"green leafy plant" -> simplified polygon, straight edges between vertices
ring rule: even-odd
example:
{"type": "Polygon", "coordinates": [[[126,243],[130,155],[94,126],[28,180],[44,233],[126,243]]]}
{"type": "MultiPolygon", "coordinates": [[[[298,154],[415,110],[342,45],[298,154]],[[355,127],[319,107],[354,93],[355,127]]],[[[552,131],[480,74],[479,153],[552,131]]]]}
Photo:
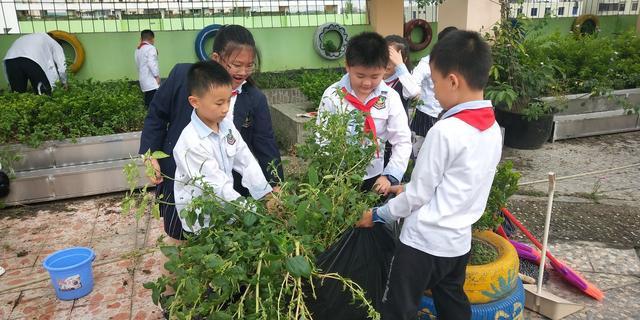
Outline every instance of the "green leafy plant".
{"type": "Polygon", "coordinates": [[[471,252],[469,261],[468,265],[481,265],[489,263],[495,261],[498,257],[498,253],[495,247],[490,244],[486,242],[481,240],[473,239],[471,246],[471,252]]]}
{"type": "Polygon", "coordinates": [[[507,202],[510,197],[518,191],[518,182],[520,178],[520,174],[513,170],[513,163],[510,161],[505,161],[498,166],[493,181],[485,210],[482,216],[473,226],[473,230],[494,230],[503,222],[503,218],[499,213],[501,208],[506,207],[507,202]]]}
{"type": "Polygon", "coordinates": [[[305,71],[302,76],[300,88],[304,95],[315,105],[319,105],[324,92],[329,86],[338,81],[342,77],[343,73],[334,69],[324,69],[314,72],[305,71]]]}
{"type": "Polygon", "coordinates": [[[493,65],[490,70],[490,80],[485,92],[485,96],[493,101],[497,107],[504,108],[523,114],[530,120],[534,120],[545,114],[550,114],[561,108],[562,104],[552,104],[538,99],[550,93],[561,93],[555,77],[558,67],[550,60],[536,60],[527,52],[526,39],[526,31],[525,24],[521,23],[513,24],[509,21],[504,21],[492,28],[492,33],[485,36],[491,44],[493,61],[493,65]]]}
{"type": "Polygon", "coordinates": [[[46,140],[57,140],[87,136],[102,135],[140,130],[146,113],[141,93],[138,87],[126,80],[100,82],[91,80],[83,81],[78,81],[71,79],[68,90],[54,90],[52,96],[41,96],[30,93],[5,93],[0,96],[0,111],[3,115],[0,119],[0,143],[4,144],[13,143],[21,143],[36,147],[46,140]]]}
{"type": "MultiPolygon", "coordinates": [[[[324,250],[358,219],[364,210],[371,207],[379,197],[359,192],[362,176],[375,150],[375,145],[365,142],[372,137],[363,133],[363,114],[357,113],[327,116],[322,126],[310,121],[308,128],[312,133],[298,150],[300,157],[305,159],[308,169],[302,174],[290,177],[286,182],[281,182],[281,191],[275,195],[278,205],[270,210],[260,201],[242,198],[228,203],[216,196],[214,190],[199,177],[183,182],[201,188],[203,195],[193,199],[180,214],[190,224],[209,218],[211,227],[203,229],[180,246],[165,246],[160,249],[169,258],[164,267],[172,273],[171,277],[163,276],[143,286],[152,291],[153,302],[162,306],[172,319],[308,319],[312,316],[304,303],[314,296],[314,280],[332,279],[342,282],[346,290],[351,292],[356,303],[363,306],[371,318],[377,319],[378,315],[365,297],[363,291],[357,284],[334,273],[327,273],[314,266],[315,255],[324,250]],[[176,294],[169,296],[162,295],[169,286],[176,294]]],[[[140,177],[135,160],[124,172],[132,188],[126,195],[122,205],[124,213],[151,211],[155,213],[159,201],[150,196],[146,187],[136,192],[134,183],[140,177]]],[[[166,155],[148,152],[142,158],[158,158],[166,155]]],[[[147,174],[154,173],[147,161],[147,174]]]]}

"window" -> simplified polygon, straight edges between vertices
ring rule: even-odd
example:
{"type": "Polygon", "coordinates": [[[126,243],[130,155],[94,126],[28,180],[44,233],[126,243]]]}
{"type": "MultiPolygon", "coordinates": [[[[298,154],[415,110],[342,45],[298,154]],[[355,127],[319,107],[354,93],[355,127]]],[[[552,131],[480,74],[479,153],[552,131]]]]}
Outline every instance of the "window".
{"type": "Polygon", "coordinates": [[[634,11],[634,12],[638,10],[638,2],[632,2],[631,6],[631,10],[634,11]]]}
{"type": "Polygon", "coordinates": [[[626,4],[624,3],[620,3],[618,9],[618,11],[622,12],[626,10],[625,9],[626,4]]]}
{"type": "Polygon", "coordinates": [[[624,3],[600,3],[598,9],[599,12],[618,11],[624,11],[624,7],[625,7],[624,3]]]}
{"type": "Polygon", "coordinates": [[[564,14],[564,10],[565,8],[563,7],[559,7],[557,11],[557,16],[563,16],[564,14]]]}
{"type": "Polygon", "coordinates": [[[533,17],[537,16],[538,12],[538,9],[536,8],[531,8],[531,14],[529,14],[533,17]]]}
{"type": "Polygon", "coordinates": [[[517,9],[517,15],[519,15],[523,14],[523,8],[521,7],[517,9]]]}
{"type": "Polygon", "coordinates": [[[574,6],[572,9],[572,15],[574,16],[578,15],[578,6],[574,6]]]}
{"type": "Polygon", "coordinates": [[[544,15],[547,16],[551,14],[551,8],[549,7],[547,7],[546,6],[544,15]]]}

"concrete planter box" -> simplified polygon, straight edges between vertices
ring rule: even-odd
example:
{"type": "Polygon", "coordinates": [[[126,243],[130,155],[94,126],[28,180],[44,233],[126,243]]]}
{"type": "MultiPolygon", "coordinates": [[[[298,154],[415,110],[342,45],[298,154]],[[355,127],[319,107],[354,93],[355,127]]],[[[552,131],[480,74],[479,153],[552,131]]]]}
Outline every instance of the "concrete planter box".
{"type": "Polygon", "coordinates": [[[296,145],[304,142],[305,138],[304,126],[306,122],[312,120],[312,119],[304,117],[298,117],[298,114],[304,114],[308,109],[312,107],[312,103],[306,102],[304,103],[295,103],[271,105],[270,108],[271,117],[275,136],[279,147],[283,150],[287,150],[296,145]]]}
{"type": "MultiPolygon", "coordinates": [[[[6,205],[24,204],[99,194],[120,191],[129,189],[122,171],[124,166],[131,161],[131,157],[137,157],[140,137],[140,132],[126,133],[102,136],[84,137],[76,140],[48,141],[38,148],[32,148],[21,145],[10,145],[10,149],[22,154],[22,160],[14,166],[16,173],[15,179],[11,181],[11,193],[3,200],[6,205]]],[[[145,184],[144,167],[139,163],[141,178],[138,182],[138,186],[145,184]]]]}
{"type": "Polygon", "coordinates": [[[573,138],[640,130],[640,119],[638,114],[631,114],[625,110],[623,108],[618,101],[618,97],[624,99],[633,105],[640,105],[640,88],[619,90],[613,92],[614,97],[589,97],[589,94],[580,94],[568,95],[560,98],[548,97],[541,100],[550,102],[560,100],[567,103],[568,107],[561,112],[554,115],[554,128],[552,137],[552,141],[573,138]]]}

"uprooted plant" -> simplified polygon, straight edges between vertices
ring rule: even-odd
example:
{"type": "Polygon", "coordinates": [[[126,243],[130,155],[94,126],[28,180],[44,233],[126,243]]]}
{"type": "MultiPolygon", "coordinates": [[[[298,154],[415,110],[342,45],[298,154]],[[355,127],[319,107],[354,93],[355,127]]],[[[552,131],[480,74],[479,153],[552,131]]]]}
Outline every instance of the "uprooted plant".
{"type": "MultiPolygon", "coordinates": [[[[231,202],[225,202],[216,195],[211,187],[198,178],[185,182],[202,189],[203,195],[193,199],[180,214],[190,224],[209,216],[211,227],[203,229],[180,246],[163,246],[160,251],[169,258],[164,267],[172,273],[171,277],[163,276],[143,286],[152,290],[153,302],[162,306],[172,319],[309,319],[313,317],[305,304],[315,295],[313,284],[326,279],[334,279],[343,283],[345,290],[349,290],[357,304],[364,306],[371,318],[379,317],[359,285],[334,273],[326,273],[315,266],[315,256],[324,250],[358,219],[363,211],[373,205],[378,197],[372,194],[363,194],[359,189],[364,171],[376,149],[362,129],[364,117],[358,112],[326,116],[324,125],[310,124],[307,142],[298,148],[298,153],[308,164],[307,173],[281,182],[281,191],[275,195],[278,205],[270,210],[260,201],[242,198],[231,202]],[[170,287],[176,293],[169,296],[163,294],[170,287]]],[[[139,217],[148,209],[157,217],[159,201],[145,187],[140,190],[134,189],[139,176],[137,163],[133,162],[124,169],[131,188],[123,202],[123,213],[135,211],[139,217]]],[[[143,156],[159,158],[167,155],[149,152],[143,156]]]]}

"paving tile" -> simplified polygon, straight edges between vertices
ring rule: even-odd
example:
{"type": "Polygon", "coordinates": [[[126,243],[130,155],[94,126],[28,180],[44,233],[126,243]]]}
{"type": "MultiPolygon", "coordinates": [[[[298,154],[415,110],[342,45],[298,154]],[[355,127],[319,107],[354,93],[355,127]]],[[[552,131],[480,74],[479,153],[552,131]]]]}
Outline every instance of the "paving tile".
{"type": "Polygon", "coordinates": [[[136,280],[136,282],[134,285],[134,295],[132,299],[132,319],[163,319],[162,309],[158,306],[153,304],[151,297],[151,290],[143,288],[143,281],[136,280]]]}
{"type": "Polygon", "coordinates": [[[590,248],[590,252],[589,256],[595,271],[614,274],[635,275],[640,276],[640,261],[634,249],[622,250],[624,249],[602,248],[590,248]]]}
{"type": "Polygon", "coordinates": [[[93,266],[93,273],[95,278],[105,277],[127,273],[132,273],[134,268],[134,259],[124,259],[119,261],[115,261],[111,263],[109,263],[98,265],[93,266]]]}
{"type": "Polygon", "coordinates": [[[640,319],[640,308],[637,302],[640,301],[640,283],[627,286],[606,291],[606,296],[604,302],[589,306],[579,313],[574,314],[566,318],[570,320],[595,319],[610,320],[608,319],[633,320],[640,319]]]}
{"type": "Polygon", "coordinates": [[[143,221],[136,221],[135,217],[122,215],[120,212],[108,211],[101,210],[96,217],[95,222],[94,237],[106,237],[110,236],[134,233],[138,227],[143,225],[143,221]]]}
{"type": "Polygon", "coordinates": [[[615,274],[597,273],[584,272],[580,274],[586,279],[593,284],[598,288],[603,291],[619,288],[638,283],[640,283],[640,277],[615,274]]]}
{"type": "Polygon", "coordinates": [[[95,302],[85,305],[76,305],[72,310],[69,319],[85,320],[89,319],[129,320],[131,311],[131,299],[123,299],[121,300],[115,300],[107,302],[100,302],[102,301],[95,302]]]}
{"type": "Polygon", "coordinates": [[[0,292],[17,291],[28,289],[38,288],[42,288],[47,287],[51,285],[50,280],[47,273],[38,274],[33,272],[32,268],[24,268],[7,271],[0,279],[0,292]],[[40,281],[26,285],[25,284],[39,279],[43,279],[40,281]],[[25,285],[24,287],[14,288],[19,285],[25,285]]]}
{"type": "Polygon", "coordinates": [[[125,273],[106,277],[94,278],[94,286],[92,292],[86,296],[76,300],[76,305],[88,305],[94,303],[99,303],[103,304],[110,301],[128,299],[131,297],[132,291],[133,279],[130,274],[125,273]]]}
{"type": "Polygon", "coordinates": [[[21,292],[17,291],[19,292],[14,292],[2,294],[0,294],[0,319],[8,319],[10,315],[16,301],[19,297],[21,292]]]}
{"type": "Polygon", "coordinates": [[[26,256],[18,257],[12,257],[5,259],[0,260],[0,265],[7,271],[16,269],[27,268],[32,268],[36,262],[38,255],[37,253],[33,253],[29,252],[26,256]]]}
{"type": "Polygon", "coordinates": [[[589,248],[579,244],[568,243],[555,243],[549,245],[549,250],[553,255],[555,257],[566,264],[574,270],[579,271],[594,271],[594,270],[590,262],[590,254],[591,252],[589,248]]]}
{"type": "Polygon", "coordinates": [[[120,235],[116,235],[105,237],[92,239],[92,243],[91,246],[95,252],[97,261],[112,259],[121,257],[135,250],[136,240],[135,234],[122,234],[120,235]]]}
{"type": "Polygon", "coordinates": [[[43,288],[27,290],[23,291],[18,303],[11,314],[11,319],[18,319],[23,317],[41,319],[66,319],[70,313],[73,306],[73,301],[64,301],[57,299],[53,287],[48,288],[43,288]]]}

